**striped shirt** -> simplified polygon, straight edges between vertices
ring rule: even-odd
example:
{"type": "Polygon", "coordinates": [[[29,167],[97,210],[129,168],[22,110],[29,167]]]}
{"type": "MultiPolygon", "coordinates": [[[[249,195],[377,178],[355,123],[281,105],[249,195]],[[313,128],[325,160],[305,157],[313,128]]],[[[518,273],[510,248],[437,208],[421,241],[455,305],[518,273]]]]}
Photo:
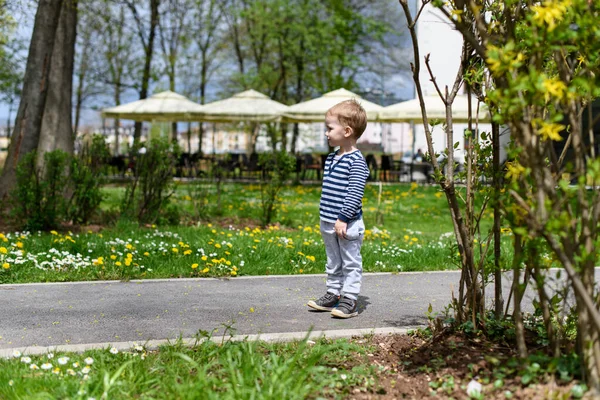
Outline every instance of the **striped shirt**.
{"type": "Polygon", "coordinates": [[[337,219],[345,222],[349,222],[362,217],[362,200],[366,181],[369,175],[369,170],[365,160],[361,152],[358,150],[342,155],[338,162],[332,162],[337,153],[330,153],[325,161],[322,191],[320,203],[320,218],[322,221],[335,223],[337,219]]]}

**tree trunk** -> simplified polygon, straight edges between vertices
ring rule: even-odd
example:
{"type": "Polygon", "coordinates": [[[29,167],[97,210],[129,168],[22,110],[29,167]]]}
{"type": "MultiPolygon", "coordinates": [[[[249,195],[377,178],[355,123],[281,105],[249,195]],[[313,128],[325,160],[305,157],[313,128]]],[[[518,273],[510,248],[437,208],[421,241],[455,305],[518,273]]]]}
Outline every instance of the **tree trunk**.
{"type": "Polygon", "coordinates": [[[52,52],[54,46],[55,36],[63,0],[39,0],[27,62],[21,99],[11,142],[9,146],[7,158],[0,179],[0,199],[4,198],[14,187],[16,183],[16,166],[24,155],[37,149],[48,88],[48,81],[50,70],[50,64],[52,52]]]}
{"type": "Polygon", "coordinates": [[[192,154],[191,149],[191,137],[192,133],[191,122],[188,122],[187,135],[187,151],[190,155],[192,154]]]}
{"type": "MultiPolygon", "coordinates": [[[[500,320],[503,314],[504,302],[502,290],[502,273],[500,264],[501,250],[501,222],[500,205],[499,201],[495,201],[493,205],[493,218],[494,254],[494,279],[495,291],[494,298],[496,319],[500,320]]],[[[493,167],[492,169],[493,179],[493,186],[495,194],[495,198],[498,200],[501,188],[500,175],[500,150],[499,125],[493,122],[492,127],[493,167]]]]}
{"type": "Polygon", "coordinates": [[[203,153],[203,145],[204,127],[203,122],[199,122],[198,133],[198,153],[201,157],[203,153]]]}
{"type": "MultiPolygon", "coordinates": [[[[512,286],[512,290],[514,294],[513,315],[513,319],[515,326],[515,333],[517,345],[517,350],[519,358],[526,359],[528,354],[525,340],[523,318],[521,308],[521,303],[524,290],[521,286],[520,281],[520,273],[521,263],[523,256],[522,236],[515,233],[514,238],[513,278],[512,286]]],[[[525,277],[524,281],[526,284],[527,280],[525,277]]]]}
{"type": "MultiPolygon", "coordinates": [[[[120,126],[120,119],[115,117],[114,124],[115,133],[114,131],[115,144],[114,153],[115,156],[119,156],[120,152],[120,134],[119,130],[120,126]]],[[[121,90],[119,85],[116,85],[115,88],[115,94],[114,92],[115,98],[114,97],[115,102],[115,106],[117,106],[121,104],[120,100],[121,90]]]]}
{"type": "MultiPolygon", "coordinates": [[[[158,7],[161,0],[150,0],[150,9],[151,15],[150,24],[150,28],[147,45],[145,49],[145,60],[141,85],[140,95],[139,99],[142,100],[147,98],[151,72],[151,64],[153,56],[154,44],[159,18],[158,7]]],[[[134,126],[134,148],[137,149],[140,141],[142,124],[139,120],[134,126]]]]}
{"type": "Polygon", "coordinates": [[[72,121],[72,88],[74,65],[74,59],[77,19],[77,0],[68,0],[63,3],[55,36],[55,42],[52,55],[49,79],[49,85],[45,107],[42,120],[41,130],[37,152],[37,168],[43,168],[45,153],[56,150],[61,150],[73,155],[74,147],[74,139],[72,121]]]}
{"type": "Polygon", "coordinates": [[[299,135],[299,125],[298,123],[294,123],[293,128],[293,134],[291,142],[291,151],[290,149],[291,154],[295,154],[296,152],[297,142],[299,135]]]}

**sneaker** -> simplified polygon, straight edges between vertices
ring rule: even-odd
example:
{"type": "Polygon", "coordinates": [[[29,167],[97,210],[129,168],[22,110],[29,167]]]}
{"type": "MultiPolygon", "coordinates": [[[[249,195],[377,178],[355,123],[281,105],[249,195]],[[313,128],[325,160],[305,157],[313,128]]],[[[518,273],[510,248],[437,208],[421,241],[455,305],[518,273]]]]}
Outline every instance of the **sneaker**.
{"type": "Polygon", "coordinates": [[[342,297],[337,306],[332,310],[331,314],[336,317],[343,318],[349,318],[354,317],[358,315],[357,308],[357,301],[346,297],[342,297]]]}
{"type": "Polygon", "coordinates": [[[338,302],[341,296],[328,292],[316,301],[311,300],[307,304],[308,306],[314,309],[321,311],[332,311],[338,302]]]}

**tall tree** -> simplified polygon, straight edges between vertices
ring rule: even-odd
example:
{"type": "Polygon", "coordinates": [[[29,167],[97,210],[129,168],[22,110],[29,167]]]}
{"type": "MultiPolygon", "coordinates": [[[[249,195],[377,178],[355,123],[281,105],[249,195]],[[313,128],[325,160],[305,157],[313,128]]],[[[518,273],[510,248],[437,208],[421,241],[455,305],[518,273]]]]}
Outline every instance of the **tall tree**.
{"type": "Polygon", "coordinates": [[[10,144],[6,161],[0,179],[0,199],[4,198],[14,188],[16,181],[16,165],[26,154],[37,149],[41,130],[42,120],[47,95],[50,69],[50,62],[54,46],[56,33],[63,0],[40,0],[37,8],[27,62],[22,93],[13,136],[10,144]]]}
{"type": "MultiPolygon", "coordinates": [[[[139,89],[139,99],[143,99],[147,98],[151,75],[152,62],[154,53],[155,39],[159,22],[159,10],[160,0],[149,0],[149,13],[150,17],[149,24],[145,23],[142,17],[143,13],[139,8],[139,2],[132,0],[124,0],[130,10],[136,26],[138,36],[142,45],[144,52],[144,64],[142,72],[142,76],[139,89]]],[[[134,147],[137,147],[140,140],[142,123],[136,121],[134,129],[134,147]]]]}
{"type": "MultiPolygon", "coordinates": [[[[176,92],[176,81],[178,65],[182,59],[181,55],[182,47],[186,47],[190,42],[187,38],[190,21],[189,15],[192,4],[191,0],[166,0],[159,21],[159,31],[160,44],[164,61],[165,71],[169,81],[169,89],[176,92]]],[[[172,140],[177,142],[177,121],[172,121],[172,140]]]]}
{"type": "MultiPolygon", "coordinates": [[[[104,31],[103,25],[101,22],[102,18],[97,18],[103,14],[92,2],[87,1],[79,3],[78,12],[77,37],[75,54],[74,81],[74,129],[75,134],[77,133],[80,125],[82,109],[87,102],[103,93],[104,72],[100,67],[101,63],[98,49],[101,45],[100,39],[104,31]]],[[[107,5],[104,4],[101,7],[102,11],[107,5]]]]}
{"type": "MultiPolygon", "coordinates": [[[[196,56],[193,64],[198,64],[199,76],[195,73],[193,78],[195,82],[192,87],[198,89],[198,99],[201,104],[205,104],[208,84],[211,79],[213,74],[220,64],[220,60],[224,47],[224,9],[222,5],[227,3],[216,0],[195,0],[193,10],[193,19],[190,30],[190,35],[193,39],[193,48],[197,49],[196,56]]],[[[202,154],[202,144],[204,133],[204,125],[200,122],[198,133],[198,153],[202,154]]]]}
{"type": "MultiPolygon", "coordinates": [[[[229,14],[227,18],[234,57],[239,71],[231,78],[234,88],[254,88],[283,103],[300,102],[315,94],[343,87],[350,89],[358,87],[356,76],[369,67],[367,56],[374,41],[383,41],[383,34],[390,30],[385,24],[380,24],[366,12],[374,6],[365,1],[328,0],[317,2],[309,0],[231,0],[227,3],[229,14]]],[[[285,133],[271,130],[271,141],[282,141],[282,147],[286,145],[285,133]]],[[[297,126],[292,146],[294,150],[298,132],[297,126]]]]}
{"type": "MultiPolygon", "coordinates": [[[[133,78],[133,71],[136,66],[136,53],[131,50],[131,45],[134,35],[126,26],[126,22],[125,7],[121,4],[111,7],[106,7],[100,11],[102,32],[101,37],[103,43],[102,47],[102,65],[104,66],[102,75],[105,76],[105,83],[110,87],[111,99],[112,104],[116,106],[121,105],[121,100],[127,89],[135,87],[131,82],[133,78]]],[[[120,129],[120,120],[115,117],[114,124],[114,154],[118,156],[120,147],[119,133],[120,129]]]]}
{"type": "Polygon", "coordinates": [[[37,165],[42,167],[45,153],[54,150],[62,150],[72,155],[74,148],[74,139],[72,123],[72,89],[77,20],[77,0],[65,0],[62,5],[62,9],[60,14],[51,61],[47,99],[44,110],[38,147],[37,165]]]}
{"type": "Polygon", "coordinates": [[[11,13],[5,0],[0,0],[0,100],[9,105],[7,124],[7,133],[10,137],[11,132],[12,114],[14,103],[18,100],[22,86],[23,74],[22,65],[26,63],[22,54],[25,48],[23,41],[18,39],[15,34],[16,28],[16,23],[11,13]]]}

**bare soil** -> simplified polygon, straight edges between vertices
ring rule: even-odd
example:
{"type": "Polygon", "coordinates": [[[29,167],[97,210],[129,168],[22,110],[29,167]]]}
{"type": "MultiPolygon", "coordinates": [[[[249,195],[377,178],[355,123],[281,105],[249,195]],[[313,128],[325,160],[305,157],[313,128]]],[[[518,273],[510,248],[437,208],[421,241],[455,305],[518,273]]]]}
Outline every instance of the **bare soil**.
{"type": "MultiPolygon", "coordinates": [[[[493,374],[495,368],[506,364],[509,359],[516,356],[514,347],[510,345],[494,343],[484,339],[467,337],[461,334],[451,333],[442,333],[430,339],[404,335],[375,336],[369,339],[357,339],[357,342],[376,349],[367,355],[371,363],[377,366],[377,383],[375,388],[354,387],[350,391],[350,399],[364,400],[369,399],[468,399],[465,388],[473,378],[483,384],[483,399],[571,399],[571,387],[581,382],[560,383],[551,376],[544,378],[542,383],[523,385],[520,376],[505,376],[501,387],[495,388],[493,374]],[[430,382],[437,387],[437,391],[431,387],[430,382]],[[489,383],[485,383],[485,377],[489,378],[489,383]]],[[[594,398],[587,394],[586,399],[594,398]]]]}

